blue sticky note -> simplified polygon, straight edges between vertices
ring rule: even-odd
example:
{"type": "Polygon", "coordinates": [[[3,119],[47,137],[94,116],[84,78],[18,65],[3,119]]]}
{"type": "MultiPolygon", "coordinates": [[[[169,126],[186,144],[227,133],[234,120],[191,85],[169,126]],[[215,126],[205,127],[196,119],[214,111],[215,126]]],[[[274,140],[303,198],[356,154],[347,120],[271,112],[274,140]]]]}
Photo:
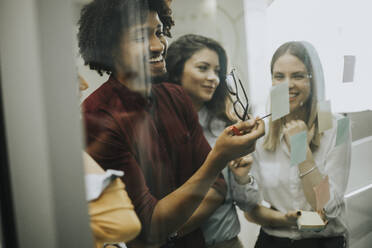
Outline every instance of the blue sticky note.
{"type": "Polygon", "coordinates": [[[340,119],[337,122],[337,128],[336,145],[334,146],[337,146],[345,142],[349,137],[349,133],[350,119],[347,117],[340,119]]]}
{"type": "Polygon", "coordinates": [[[290,137],[291,157],[291,165],[297,165],[306,160],[307,146],[307,133],[306,131],[302,131],[290,137]]]}
{"type": "Polygon", "coordinates": [[[290,110],[289,101],[289,84],[288,82],[284,82],[279,84],[272,87],[271,92],[271,105],[272,121],[274,121],[288,114],[289,114],[290,110]]]}

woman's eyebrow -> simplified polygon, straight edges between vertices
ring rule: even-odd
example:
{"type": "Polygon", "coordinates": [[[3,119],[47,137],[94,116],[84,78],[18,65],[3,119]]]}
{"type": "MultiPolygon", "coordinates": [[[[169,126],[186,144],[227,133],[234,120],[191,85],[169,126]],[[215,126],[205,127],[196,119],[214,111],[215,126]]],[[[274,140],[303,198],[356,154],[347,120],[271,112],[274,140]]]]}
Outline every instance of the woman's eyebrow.
{"type": "MultiPolygon", "coordinates": [[[[203,60],[199,60],[201,61],[196,61],[197,64],[200,63],[210,66],[212,65],[208,62],[203,60]]],[[[220,69],[220,65],[218,64],[214,66],[217,67],[219,69],[220,69]]]]}
{"type": "Polygon", "coordinates": [[[298,71],[291,73],[292,74],[305,74],[308,72],[306,71],[298,71]]]}
{"type": "Polygon", "coordinates": [[[201,63],[206,65],[210,65],[211,64],[205,61],[198,61],[196,62],[197,64],[201,63]]]}

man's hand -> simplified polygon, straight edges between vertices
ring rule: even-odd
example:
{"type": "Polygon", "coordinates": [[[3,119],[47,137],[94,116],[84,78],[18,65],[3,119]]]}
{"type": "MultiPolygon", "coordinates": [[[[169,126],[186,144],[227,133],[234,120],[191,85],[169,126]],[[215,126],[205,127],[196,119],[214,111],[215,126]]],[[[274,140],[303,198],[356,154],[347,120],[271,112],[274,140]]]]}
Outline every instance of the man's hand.
{"type": "Polygon", "coordinates": [[[231,127],[227,127],[218,138],[214,147],[212,150],[216,155],[220,159],[227,162],[234,160],[237,158],[242,157],[249,153],[253,152],[255,148],[255,143],[257,139],[261,137],[265,134],[265,129],[263,120],[257,120],[251,119],[244,122],[240,122],[234,125],[243,135],[235,135],[231,127]]]}

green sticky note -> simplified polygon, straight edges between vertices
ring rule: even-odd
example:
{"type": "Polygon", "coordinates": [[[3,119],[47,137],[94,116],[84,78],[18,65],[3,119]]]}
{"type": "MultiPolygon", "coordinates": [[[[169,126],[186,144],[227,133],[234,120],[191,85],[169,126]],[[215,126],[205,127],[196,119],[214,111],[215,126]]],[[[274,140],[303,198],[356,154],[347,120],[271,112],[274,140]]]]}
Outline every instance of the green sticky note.
{"type": "Polygon", "coordinates": [[[271,92],[271,105],[272,121],[274,121],[288,114],[289,114],[290,110],[289,101],[289,83],[287,82],[282,82],[284,83],[279,83],[279,84],[272,87],[271,92]]]}
{"type": "Polygon", "coordinates": [[[307,133],[306,131],[302,131],[290,137],[291,157],[291,165],[297,165],[302,162],[306,160],[307,144],[307,133]]]}
{"type": "Polygon", "coordinates": [[[336,145],[334,146],[337,146],[345,142],[349,137],[349,133],[350,119],[347,117],[340,119],[337,122],[337,128],[336,145]]]}

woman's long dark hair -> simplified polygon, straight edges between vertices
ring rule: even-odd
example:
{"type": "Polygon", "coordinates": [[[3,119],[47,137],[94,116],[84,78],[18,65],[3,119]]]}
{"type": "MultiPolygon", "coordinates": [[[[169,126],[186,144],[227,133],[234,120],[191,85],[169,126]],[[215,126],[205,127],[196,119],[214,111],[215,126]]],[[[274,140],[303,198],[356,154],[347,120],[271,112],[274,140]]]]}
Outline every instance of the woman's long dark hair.
{"type": "Polygon", "coordinates": [[[228,94],[226,82],[227,66],[227,56],[223,47],[215,40],[199,35],[189,34],[180,37],[169,46],[166,58],[166,64],[168,75],[168,82],[175,83],[181,85],[181,79],[186,61],[190,59],[196,52],[206,48],[216,52],[219,58],[219,62],[220,70],[218,74],[219,80],[220,82],[211,100],[205,103],[208,113],[207,122],[208,129],[211,131],[211,121],[216,118],[226,122],[228,126],[234,122],[228,113],[228,94]]]}

